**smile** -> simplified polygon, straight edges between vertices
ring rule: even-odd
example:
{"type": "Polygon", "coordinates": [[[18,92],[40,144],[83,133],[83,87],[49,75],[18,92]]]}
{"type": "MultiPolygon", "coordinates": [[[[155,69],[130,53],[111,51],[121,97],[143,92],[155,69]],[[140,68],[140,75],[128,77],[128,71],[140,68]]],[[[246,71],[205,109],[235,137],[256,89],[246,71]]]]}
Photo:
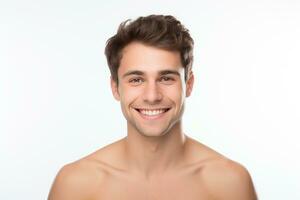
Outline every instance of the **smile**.
{"type": "Polygon", "coordinates": [[[152,109],[137,109],[136,107],[135,111],[136,110],[141,114],[148,117],[157,117],[161,115],[169,110],[170,110],[170,108],[166,108],[152,109]]]}

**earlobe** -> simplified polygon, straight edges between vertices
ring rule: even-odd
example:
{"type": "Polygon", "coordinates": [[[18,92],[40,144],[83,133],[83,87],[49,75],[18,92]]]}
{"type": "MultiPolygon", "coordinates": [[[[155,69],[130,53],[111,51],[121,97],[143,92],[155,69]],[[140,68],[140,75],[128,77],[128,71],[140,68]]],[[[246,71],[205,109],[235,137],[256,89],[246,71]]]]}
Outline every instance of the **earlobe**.
{"type": "Polygon", "coordinates": [[[118,85],[115,80],[114,81],[112,77],[110,77],[111,89],[114,97],[118,102],[120,99],[120,97],[118,89],[118,85]]]}
{"type": "Polygon", "coordinates": [[[191,94],[193,88],[194,80],[194,76],[192,71],[190,71],[187,82],[186,83],[186,97],[189,97],[191,94]]]}

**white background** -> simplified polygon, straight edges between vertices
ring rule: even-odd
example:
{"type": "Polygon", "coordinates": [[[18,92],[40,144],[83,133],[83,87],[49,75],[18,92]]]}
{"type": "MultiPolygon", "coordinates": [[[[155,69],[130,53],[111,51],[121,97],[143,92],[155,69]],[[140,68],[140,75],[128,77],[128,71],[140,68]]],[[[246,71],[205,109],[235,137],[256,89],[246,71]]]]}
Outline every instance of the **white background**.
{"type": "Polygon", "coordinates": [[[174,15],[189,29],[195,41],[195,55],[194,70],[196,81],[192,96],[187,99],[184,121],[186,134],[196,139],[228,157],[246,166],[252,176],[260,200],[300,200],[300,163],[299,159],[300,109],[299,79],[300,75],[300,2],[295,0],[209,1],[173,1],[169,0],[159,1],[79,1],[63,0],[41,1],[1,1],[0,3],[0,199],[5,200],[11,199],[15,200],[24,199],[33,200],[46,199],[53,180],[58,170],[65,164],[76,160],[126,135],[126,125],[118,104],[111,95],[109,84],[109,72],[103,52],[106,40],[115,33],[120,22],[153,13],[174,15]]]}

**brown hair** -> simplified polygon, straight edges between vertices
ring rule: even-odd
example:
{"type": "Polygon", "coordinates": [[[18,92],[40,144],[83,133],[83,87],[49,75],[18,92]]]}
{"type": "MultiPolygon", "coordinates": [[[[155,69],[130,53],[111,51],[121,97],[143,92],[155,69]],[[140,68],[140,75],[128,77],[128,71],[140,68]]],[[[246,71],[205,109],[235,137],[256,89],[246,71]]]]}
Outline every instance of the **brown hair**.
{"type": "Polygon", "coordinates": [[[188,30],[174,17],[170,15],[150,15],[145,17],[140,17],[133,21],[127,20],[121,23],[116,34],[113,37],[109,38],[106,44],[105,53],[107,60],[108,65],[111,73],[112,79],[118,83],[118,70],[121,58],[122,58],[122,51],[125,46],[134,41],[142,42],[144,44],[172,51],[180,51],[181,61],[183,66],[185,70],[185,80],[187,80],[189,71],[191,70],[193,61],[193,48],[194,44],[193,40],[190,35],[188,30]]]}

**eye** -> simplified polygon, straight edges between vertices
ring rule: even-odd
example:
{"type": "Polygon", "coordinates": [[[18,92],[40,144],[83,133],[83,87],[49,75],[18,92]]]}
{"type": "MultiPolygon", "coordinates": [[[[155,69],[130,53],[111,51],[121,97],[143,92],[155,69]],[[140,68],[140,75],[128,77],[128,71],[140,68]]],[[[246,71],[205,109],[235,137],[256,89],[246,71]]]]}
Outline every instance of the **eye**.
{"type": "Polygon", "coordinates": [[[174,78],[166,76],[164,76],[160,78],[160,81],[163,82],[167,82],[167,83],[175,81],[174,80],[174,78]]]}
{"type": "Polygon", "coordinates": [[[129,79],[129,83],[134,84],[132,85],[137,85],[143,82],[143,79],[142,78],[136,77],[137,78],[133,78],[129,79]]]}

